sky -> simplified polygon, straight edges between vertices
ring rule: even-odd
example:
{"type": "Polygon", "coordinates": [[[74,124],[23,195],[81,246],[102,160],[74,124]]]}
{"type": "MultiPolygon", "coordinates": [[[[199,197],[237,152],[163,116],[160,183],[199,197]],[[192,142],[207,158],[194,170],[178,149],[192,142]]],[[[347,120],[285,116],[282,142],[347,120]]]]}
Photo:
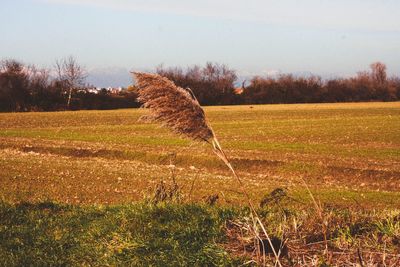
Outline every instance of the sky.
{"type": "Polygon", "coordinates": [[[72,55],[89,71],[91,82],[101,86],[125,85],[130,83],[129,70],[153,70],[157,65],[186,67],[196,64],[202,65],[209,61],[225,64],[234,69],[242,76],[259,75],[272,75],[278,73],[312,73],[326,77],[350,76],[367,69],[371,62],[380,61],[387,65],[389,74],[400,76],[400,1],[396,0],[200,0],[8,0],[0,0],[0,59],[11,58],[43,67],[52,67],[56,59],[72,55]]]}

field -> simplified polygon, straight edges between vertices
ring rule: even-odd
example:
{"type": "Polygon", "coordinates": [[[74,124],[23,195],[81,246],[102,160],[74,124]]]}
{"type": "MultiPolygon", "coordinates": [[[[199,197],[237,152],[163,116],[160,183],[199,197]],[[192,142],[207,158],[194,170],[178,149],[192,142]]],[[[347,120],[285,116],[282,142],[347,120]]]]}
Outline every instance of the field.
{"type": "MultiPolygon", "coordinates": [[[[366,232],[365,236],[376,234],[375,242],[363,243],[370,250],[375,246],[377,255],[384,255],[386,260],[394,262],[400,235],[400,102],[388,103],[362,103],[233,106],[205,107],[206,114],[228,156],[250,192],[254,203],[261,203],[274,188],[284,192],[286,209],[296,211],[313,210],[312,194],[332,225],[332,231],[359,223],[374,219],[379,227],[366,232]],[[382,231],[391,222],[390,234],[386,234],[385,248],[376,245],[382,243],[382,231]],[[344,216],[346,212],[357,215],[344,216]]],[[[156,188],[163,184],[165,191],[177,183],[179,194],[178,198],[186,208],[195,203],[209,202],[212,197],[219,196],[216,202],[218,209],[233,209],[233,213],[242,214],[246,203],[229,171],[214,155],[209,144],[196,143],[179,137],[156,125],[143,123],[138,120],[147,110],[87,111],[40,113],[0,113],[0,197],[3,201],[2,214],[21,207],[29,214],[30,210],[18,203],[63,203],[51,205],[67,209],[98,209],[99,205],[113,207],[120,212],[126,211],[133,201],[153,200],[156,188]]],[[[249,255],[237,252],[231,243],[226,250],[241,258],[249,255]]],[[[221,212],[200,205],[199,209],[209,214],[221,212]]],[[[270,230],[278,235],[283,231],[274,229],[271,223],[270,230]]],[[[316,230],[309,226],[303,231],[310,233],[316,230]]],[[[228,261],[227,256],[221,252],[219,256],[228,261]]],[[[10,221],[3,221],[3,225],[13,225],[10,221]]],[[[340,237],[337,233],[330,238],[340,237]]]]}

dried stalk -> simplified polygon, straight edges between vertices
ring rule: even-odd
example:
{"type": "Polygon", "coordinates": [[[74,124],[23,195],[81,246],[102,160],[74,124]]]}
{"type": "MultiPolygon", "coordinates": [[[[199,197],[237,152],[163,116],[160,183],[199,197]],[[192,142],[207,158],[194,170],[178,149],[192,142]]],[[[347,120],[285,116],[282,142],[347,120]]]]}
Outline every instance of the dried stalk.
{"type": "MultiPolygon", "coordinates": [[[[203,110],[193,93],[190,89],[184,89],[175,85],[173,82],[166,78],[156,74],[143,73],[133,72],[137,82],[139,101],[143,102],[143,107],[150,109],[151,115],[143,119],[160,123],[176,133],[190,138],[197,141],[203,141],[212,144],[213,151],[225,164],[231,171],[233,175],[240,185],[240,191],[245,195],[250,208],[254,231],[256,238],[262,241],[257,230],[257,225],[260,226],[270,245],[276,259],[276,263],[281,266],[278,255],[264,226],[259,217],[243,182],[237,174],[231,164],[217,139],[213,130],[207,121],[203,110]]],[[[265,252],[264,254],[264,264],[265,262],[265,252]]]]}
{"type": "MultiPolygon", "coordinates": [[[[279,257],[265,228],[261,221],[248,193],[245,189],[244,184],[240,178],[236,173],[221,147],[217,139],[213,133],[212,145],[214,153],[222,160],[231,171],[233,175],[236,179],[240,185],[240,189],[246,197],[249,206],[252,212],[251,213],[252,219],[254,226],[256,238],[262,241],[262,240],[258,233],[256,229],[257,224],[260,226],[269,243],[270,246],[276,259],[276,263],[280,266],[282,266],[280,262],[279,257]]],[[[263,242],[260,243],[264,246],[263,242]]],[[[263,256],[265,257],[265,253],[263,256]]],[[[264,261],[265,263],[265,258],[264,261]]]]}

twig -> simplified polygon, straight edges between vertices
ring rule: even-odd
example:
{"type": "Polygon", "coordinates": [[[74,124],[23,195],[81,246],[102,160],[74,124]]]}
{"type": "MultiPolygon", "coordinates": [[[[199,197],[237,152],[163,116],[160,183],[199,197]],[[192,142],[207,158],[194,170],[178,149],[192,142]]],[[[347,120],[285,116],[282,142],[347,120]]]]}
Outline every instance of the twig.
{"type": "Polygon", "coordinates": [[[362,255],[359,246],[357,249],[358,258],[360,262],[361,267],[364,267],[362,255]]]}
{"type": "Polygon", "coordinates": [[[328,224],[327,220],[325,225],[325,222],[321,206],[321,204],[318,204],[312,193],[309,188],[305,180],[300,175],[300,178],[303,182],[314,204],[316,208],[316,210],[321,221],[324,238],[325,248],[324,254],[327,254],[328,252],[327,231],[327,222],[328,224]]]}
{"type": "Polygon", "coordinates": [[[198,172],[196,172],[196,174],[192,181],[191,186],[189,192],[189,197],[188,195],[189,201],[191,201],[193,189],[194,189],[194,185],[196,180],[197,180],[198,176],[198,172]]]}

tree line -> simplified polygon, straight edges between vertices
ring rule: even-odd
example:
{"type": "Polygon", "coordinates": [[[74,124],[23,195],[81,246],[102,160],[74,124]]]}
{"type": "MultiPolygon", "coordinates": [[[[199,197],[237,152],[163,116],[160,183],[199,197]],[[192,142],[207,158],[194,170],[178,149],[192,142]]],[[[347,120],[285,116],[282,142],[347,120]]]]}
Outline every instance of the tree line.
{"type": "Polygon", "coordinates": [[[0,63],[0,111],[7,112],[38,111],[52,111],[69,110],[92,109],[110,109],[134,107],[138,107],[139,103],[136,102],[137,94],[131,90],[122,90],[117,93],[112,93],[106,89],[94,90],[92,86],[85,83],[87,75],[85,70],[72,56],[55,61],[55,66],[53,70],[44,69],[40,69],[33,65],[27,65],[15,60],[2,60],[0,63]]]}
{"type": "MultiPolygon", "coordinates": [[[[370,65],[370,71],[359,72],[356,76],[348,78],[339,78],[324,80],[318,76],[301,77],[288,74],[283,74],[276,77],[268,77],[254,76],[246,85],[244,81],[240,87],[235,86],[238,80],[237,73],[225,65],[213,63],[208,63],[204,66],[193,66],[185,69],[177,67],[165,68],[161,66],[156,69],[157,73],[172,80],[179,86],[191,89],[202,105],[266,104],[279,103],[305,103],[338,102],[381,101],[400,101],[400,77],[387,77],[386,67],[384,63],[377,62],[370,65]]],[[[97,91],[89,90],[94,87],[86,84],[85,80],[87,75],[85,69],[79,65],[73,56],[56,61],[54,70],[40,69],[32,65],[26,65],[15,60],[4,60],[0,62],[0,111],[45,111],[91,109],[109,109],[138,107],[136,89],[134,85],[117,92],[111,92],[105,89],[97,91]]]]}
{"type": "Polygon", "coordinates": [[[379,101],[396,101],[400,100],[400,77],[387,77],[386,64],[377,62],[370,65],[370,70],[357,73],[356,77],[344,78],[339,78],[324,80],[318,76],[299,77],[291,74],[283,74],[276,77],[268,77],[254,76],[246,86],[244,81],[241,87],[238,88],[234,86],[237,79],[236,72],[224,65],[208,63],[203,68],[198,66],[189,67],[185,71],[181,68],[167,68],[159,67],[156,72],[171,79],[179,86],[191,88],[201,104],[206,105],[247,104],[303,103],[344,102],[379,101]]]}

